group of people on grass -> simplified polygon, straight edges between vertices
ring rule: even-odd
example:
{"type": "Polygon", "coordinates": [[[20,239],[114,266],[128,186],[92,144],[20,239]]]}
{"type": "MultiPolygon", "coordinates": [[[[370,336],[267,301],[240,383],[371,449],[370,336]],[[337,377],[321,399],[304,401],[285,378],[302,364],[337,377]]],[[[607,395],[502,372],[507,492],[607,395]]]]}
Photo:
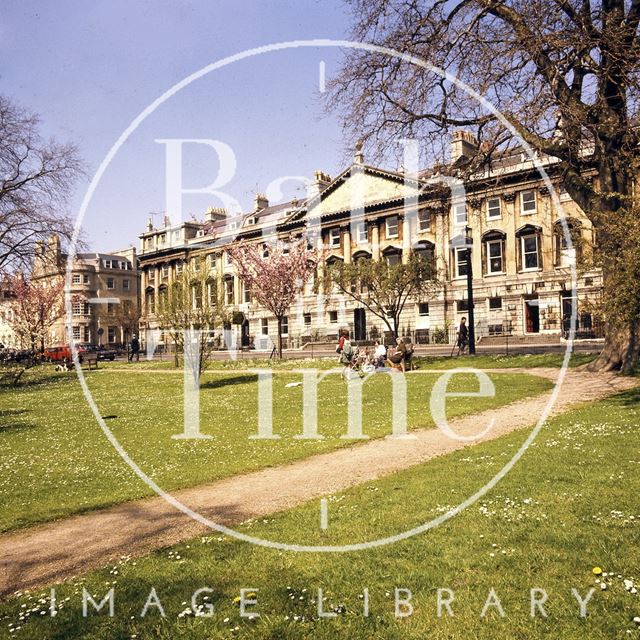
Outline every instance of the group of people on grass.
{"type": "MultiPolygon", "coordinates": [[[[399,337],[396,340],[396,348],[387,349],[383,341],[376,340],[373,347],[352,347],[348,330],[342,330],[336,351],[339,355],[339,361],[343,366],[342,376],[347,379],[353,370],[362,375],[381,370],[394,370],[404,372],[413,368],[412,363],[414,348],[412,344],[399,337]]],[[[469,336],[465,316],[460,321],[454,350],[457,346],[457,356],[464,355],[467,351],[469,343],[469,336]]]]}
{"type": "Polygon", "coordinates": [[[404,341],[401,337],[396,339],[396,347],[388,350],[382,341],[376,340],[373,347],[353,347],[347,330],[342,330],[336,351],[339,355],[339,361],[343,366],[342,378],[348,378],[353,371],[361,375],[381,370],[394,370],[404,372],[408,369],[411,370],[412,366],[411,362],[414,349],[412,344],[404,341]]]}

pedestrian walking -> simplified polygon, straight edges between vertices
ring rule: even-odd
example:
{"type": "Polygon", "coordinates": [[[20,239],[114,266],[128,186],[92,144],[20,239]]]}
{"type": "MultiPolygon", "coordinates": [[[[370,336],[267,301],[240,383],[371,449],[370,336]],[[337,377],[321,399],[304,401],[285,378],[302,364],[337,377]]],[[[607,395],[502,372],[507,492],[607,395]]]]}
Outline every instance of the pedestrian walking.
{"type": "Polygon", "coordinates": [[[131,341],[130,346],[129,361],[132,362],[134,357],[138,363],[139,359],[140,344],[136,335],[134,334],[131,341]]]}
{"type": "Polygon", "coordinates": [[[462,317],[460,323],[457,336],[458,356],[463,355],[468,348],[468,328],[466,324],[466,317],[462,317]]]}

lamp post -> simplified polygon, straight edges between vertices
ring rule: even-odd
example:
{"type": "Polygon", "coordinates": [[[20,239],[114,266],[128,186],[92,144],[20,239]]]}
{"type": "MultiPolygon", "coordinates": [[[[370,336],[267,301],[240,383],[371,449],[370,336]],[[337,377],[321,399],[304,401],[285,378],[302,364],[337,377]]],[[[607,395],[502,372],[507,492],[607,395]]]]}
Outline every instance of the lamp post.
{"type": "Polygon", "coordinates": [[[472,243],[471,228],[466,225],[465,230],[466,257],[467,263],[467,291],[468,309],[469,325],[468,329],[469,351],[469,355],[475,355],[475,326],[474,311],[473,288],[472,250],[472,243]]]}

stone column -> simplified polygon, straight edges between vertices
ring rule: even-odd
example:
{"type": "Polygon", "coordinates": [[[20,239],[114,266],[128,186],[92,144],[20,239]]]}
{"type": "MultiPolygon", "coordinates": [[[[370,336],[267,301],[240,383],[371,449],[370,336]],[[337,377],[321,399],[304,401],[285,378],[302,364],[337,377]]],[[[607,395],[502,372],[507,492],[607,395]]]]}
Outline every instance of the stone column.
{"type": "Polygon", "coordinates": [[[347,225],[341,226],[341,230],[343,246],[343,256],[345,264],[351,264],[352,251],[351,240],[350,226],[348,223],[347,225]]]}
{"type": "Polygon", "coordinates": [[[404,215],[399,217],[399,224],[402,223],[402,263],[406,265],[409,261],[411,246],[410,218],[410,216],[404,215]]]}
{"type": "Polygon", "coordinates": [[[377,219],[371,223],[372,229],[372,237],[371,241],[372,253],[372,259],[375,261],[379,261],[380,257],[380,252],[379,229],[379,223],[377,219]]]}
{"type": "Polygon", "coordinates": [[[324,275],[325,271],[324,252],[324,247],[323,242],[322,235],[323,234],[319,233],[316,241],[316,245],[318,257],[317,268],[317,276],[316,274],[318,284],[317,291],[319,295],[324,295],[324,275]]]}

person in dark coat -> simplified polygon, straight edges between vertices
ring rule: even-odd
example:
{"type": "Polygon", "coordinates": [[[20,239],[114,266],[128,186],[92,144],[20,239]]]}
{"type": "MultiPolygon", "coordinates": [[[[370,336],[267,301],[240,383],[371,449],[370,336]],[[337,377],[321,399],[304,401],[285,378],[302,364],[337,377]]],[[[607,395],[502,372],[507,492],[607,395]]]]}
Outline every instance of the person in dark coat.
{"type": "Polygon", "coordinates": [[[129,361],[133,361],[134,355],[137,362],[139,360],[140,344],[138,339],[136,335],[134,334],[132,339],[130,345],[129,361]]]}
{"type": "Polygon", "coordinates": [[[469,339],[468,334],[468,328],[466,324],[466,317],[462,317],[460,323],[458,334],[457,344],[458,348],[458,356],[462,355],[467,351],[469,339]]]}

